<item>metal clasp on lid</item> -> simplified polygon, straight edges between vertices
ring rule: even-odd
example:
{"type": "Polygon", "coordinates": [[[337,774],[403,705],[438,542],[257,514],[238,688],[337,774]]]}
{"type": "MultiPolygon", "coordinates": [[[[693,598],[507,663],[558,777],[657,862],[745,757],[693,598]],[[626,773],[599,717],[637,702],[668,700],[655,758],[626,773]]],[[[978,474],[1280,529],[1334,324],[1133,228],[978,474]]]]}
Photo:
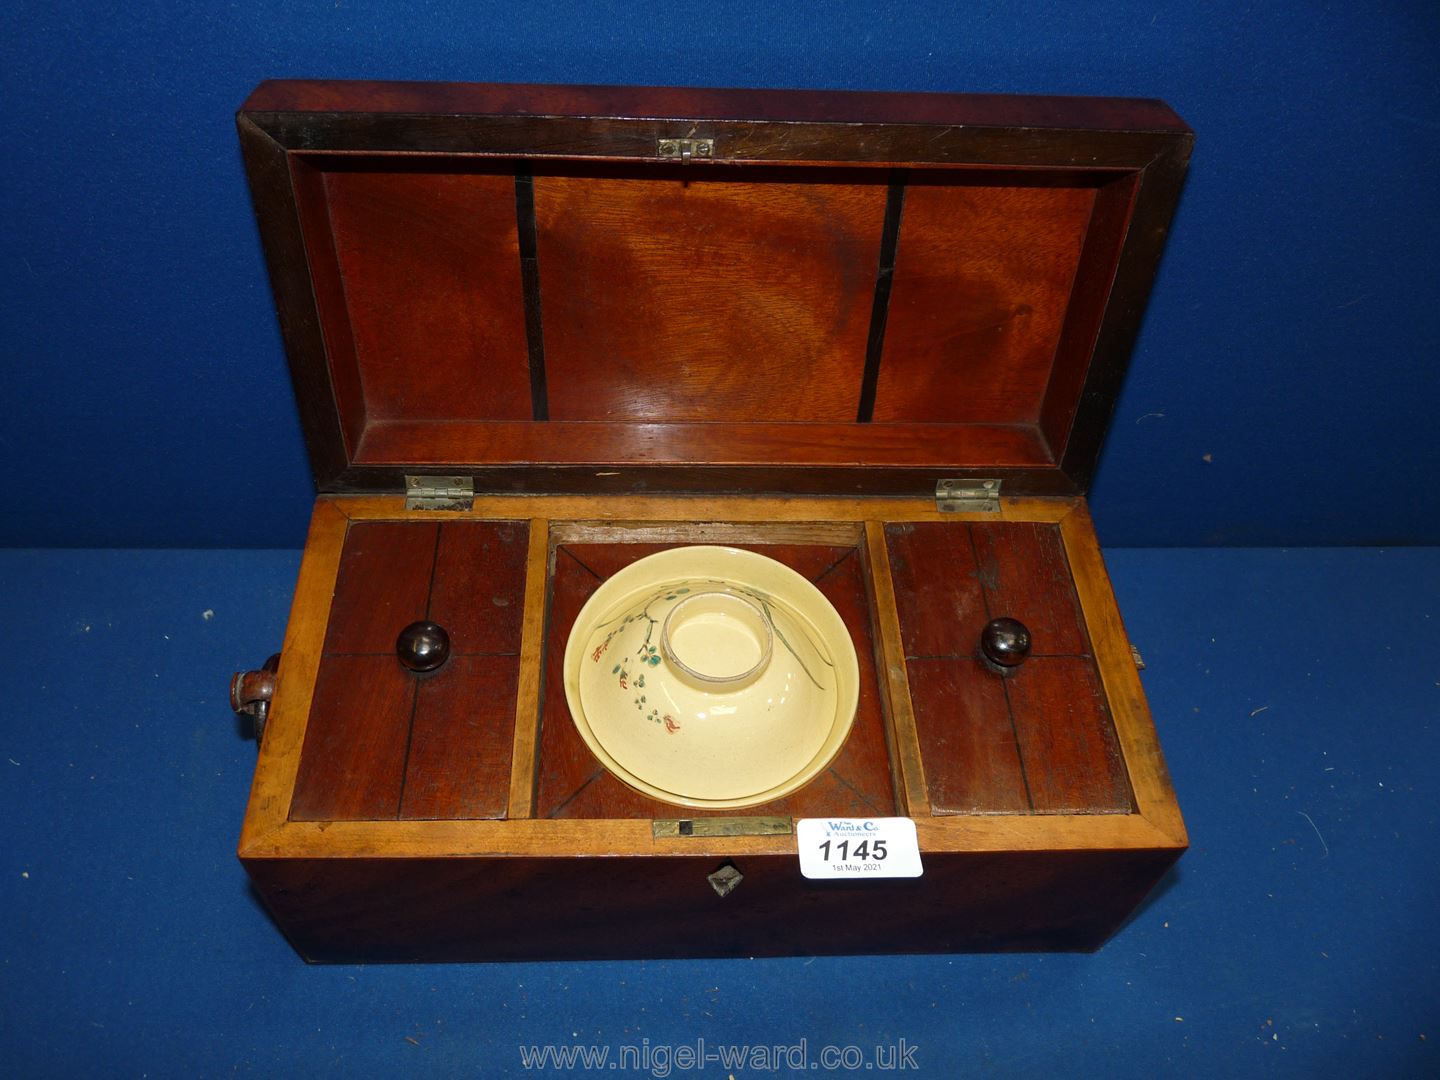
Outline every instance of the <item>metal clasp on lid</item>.
{"type": "Polygon", "coordinates": [[[677,159],[684,163],[688,163],[693,159],[708,159],[714,156],[714,140],[710,138],[662,138],[657,141],[657,155],[663,159],[677,159]]]}

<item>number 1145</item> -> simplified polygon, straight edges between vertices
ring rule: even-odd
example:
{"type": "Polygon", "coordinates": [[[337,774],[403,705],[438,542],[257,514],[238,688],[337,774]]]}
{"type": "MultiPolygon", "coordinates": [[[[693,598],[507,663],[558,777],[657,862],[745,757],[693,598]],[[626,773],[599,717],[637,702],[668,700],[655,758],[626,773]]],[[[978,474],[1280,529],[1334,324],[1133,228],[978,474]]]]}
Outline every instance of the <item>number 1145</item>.
{"type": "MultiPolygon", "coordinates": [[[[852,846],[850,840],[842,840],[833,845],[836,861],[845,861],[852,859],[863,861],[871,859],[882,862],[887,856],[886,840],[877,839],[872,841],[862,840],[852,846]]],[[[822,858],[827,861],[831,861],[832,843],[828,838],[819,845],[822,858]]]]}

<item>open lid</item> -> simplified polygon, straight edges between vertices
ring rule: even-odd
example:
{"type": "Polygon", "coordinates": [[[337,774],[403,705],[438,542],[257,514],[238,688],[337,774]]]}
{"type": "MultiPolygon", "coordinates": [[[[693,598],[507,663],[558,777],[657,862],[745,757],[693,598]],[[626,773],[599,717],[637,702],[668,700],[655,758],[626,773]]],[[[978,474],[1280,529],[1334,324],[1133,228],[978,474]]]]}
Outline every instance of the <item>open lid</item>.
{"type": "Polygon", "coordinates": [[[1093,472],[1187,166],[1193,134],[1165,104],[1148,100],[458,84],[284,81],[262,83],[238,113],[238,126],[316,481],[322,492],[400,490],[406,473],[471,475],[477,490],[932,493],[939,478],[1001,478],[1007,493],[1082,493],[1093,472]]]}

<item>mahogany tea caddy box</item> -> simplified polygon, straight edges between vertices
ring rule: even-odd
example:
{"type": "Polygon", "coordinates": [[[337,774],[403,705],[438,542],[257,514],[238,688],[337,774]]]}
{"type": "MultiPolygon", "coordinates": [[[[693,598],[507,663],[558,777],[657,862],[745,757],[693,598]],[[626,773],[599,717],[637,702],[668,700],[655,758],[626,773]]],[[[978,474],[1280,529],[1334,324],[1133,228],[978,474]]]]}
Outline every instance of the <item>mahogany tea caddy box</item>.
{"type": "Polygon", "coordinates": [[[458,84],[280,81],[261,84],[238,113],[238,129],[318,493],[283,649],[271,665],[235,677],[232,703],[256,718],[261,744],[238,855],[275,922],[307,960],[446,960],[1096,948],[1118,928],[1185,849],[1187,838],[1084,499],[1187,168],[1193,134],[1162,102],[1122,99],[458,84]],[[846,744],[824,772],[787,798],[745,810],[706,813],[654,800],[620,783],[588,751],[568,713],[559,661],[580,606],[610,575],[653,551],[699,542],[752,548],[811,579],[845,620],[860,660],[860,706],[846,744]],[[836,882],[801,876],[794,829],[801,818],[913,818],[924,865],[920,878],[836,882]],[[1023,623],[1030,653],[1003,656],[985,628],[999,617],[1023,623]]]}

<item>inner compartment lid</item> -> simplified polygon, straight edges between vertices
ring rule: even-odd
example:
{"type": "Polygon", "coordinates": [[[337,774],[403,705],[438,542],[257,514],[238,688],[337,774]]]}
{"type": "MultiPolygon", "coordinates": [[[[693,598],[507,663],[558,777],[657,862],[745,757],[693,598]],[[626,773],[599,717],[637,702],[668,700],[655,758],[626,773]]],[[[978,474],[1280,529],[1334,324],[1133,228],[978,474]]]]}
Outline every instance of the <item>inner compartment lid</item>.
{"type": "Polygon", "coordinates": [[[932,493],[939,478],[1001,478],[1006,493],[1082,493],[1093,471],[1182,181],[1193,136],[1163,103],[1139,100],[386,83],[265,82],[237,118],[317,485],[324,491],[400,490],[405,474],[473,475],[477,491],[737,491],[932,493]]]}

